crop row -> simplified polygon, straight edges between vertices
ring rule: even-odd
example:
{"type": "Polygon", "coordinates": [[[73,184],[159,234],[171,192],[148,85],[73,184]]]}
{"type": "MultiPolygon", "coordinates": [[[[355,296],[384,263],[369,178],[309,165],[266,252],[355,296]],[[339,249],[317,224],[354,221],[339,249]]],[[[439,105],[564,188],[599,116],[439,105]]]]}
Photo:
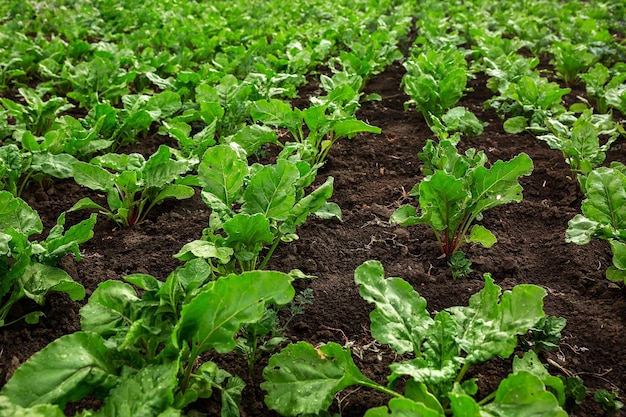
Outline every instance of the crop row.
{"type": "MultiPolygon", "coordinates": [[[[531,175],[533,163],[524,152],[508,161],[489,162],[483,150],[457,150],[465,135],[479,135],[485,125],[467,109],[455,106],[467,90],[467,80],[480,72],[487,73],[493,97],[484,104],[498,112],[508,133],[530,132],[562,153],[586,196],[581,214],[571,220],[566,240],[582,245],[594,238],[609,240],[615,257],[606,277],[626,283],[626,168],[618,162],[601,168],[610,145],[626,133],[614,114],[626,113],[626,48],[621,40],[625,6],[619,2],[420,2],[326,2],[301,0],[286,8],[279,2],[147,2],[94,1],[42,3],[9,1],[0,7],[0,66],[0,326],[22,320],[35,324],[43,314],[37,311],[16,317],[10,308],[26,297],[42,305],[48,291],[61,291],[80,301],[86,291],[57,265],[65,254],[81,257],[79,246],[92,237],[98,214],[123,227],[139,227],[152,208],[166,200],[190,198],[199,191],[211,214],[201,238],[183,245],[175,257],[185,263],[162,281],[143,273],[101,283],[81,310],[81,331],[58,338],[22,365],[0,392],[0,413],[10,415],[62,416],[66,405],[91,393],[105,399],[100,410],[82,410],[82,416],[179,415],[219,390],[223,416],[238,416],[244,381],[201,359],[203,352],[243,352],[252,370],[261,349],[273,350],[284,340],[276,336],[278,311],[307,301],[291,284],[305,275],[297,269],[287,273],[264,270],[277,245],[297,239],[297,229],[311,216],[341,219],[341,208],[332,202],[333,177],[320,184],[316,179],[335,141],[364,132],[380,133],[380,129],[356,118],[360,103],[381,98],[362,94],[366,81],[400,59],[406,70],[402,85],[410,99],[405,106],[420,111],[434,135],[419,155],[425,177],[410,191],[419,204],[399,207],[390,220],[401,225],[428,224],[433,230],[455,279],[466,277],[472,264],[460,249],[466,242],[492,246],[497,238],[479,222],[486,210],[523,199],[519,177],[531,175]],[[57,179],[70,179],[107,197],[99,201],[86,197],[66,209],[98,211],[65,231],[65,211],[41,242],[33,239],[45,230],[39,216],[20,196],[34,186],[43,187],[57,179]],[[177,146],[162,145],[151,156],[125,152],[126,146],[154,135],[177,146]],[[300,87],[315,78],[321,90],[303,110],[290,103],[300,87]],[[567,107],[562,98],[583,83],[588,99],[567,107]],[[268,149],[277,149],[270,163],[252,162],[268,149]],[[555,73],[536,70],[546,55],[555,73]],[[411,41],[406,57],[399,49],[411,41]]],[[[306,342],[292,343],[271,358],[264,372],[267,406],[283,415],[324,414],[336,393],[355,384],[389,394],[389,405],[370,409],[366,415],[476,416],[481,415],[562,416],[576,380],[551,376],[539,362],[537,351],[554,348],[565,322],[543,312],[544,289],[525,283],[503,292],[487,274],[483,290],[471,297],[468,307],[452,307],[433,316],[426,309],[425,300],[400,278],[385,278],[382,264],[369,260],[354,272],[361,296],[375,307],[370,315],[372,337],[409,359],[392,364],[387,387],[365,377],[353,362],[349,348],[330,343],[317,348],[306,342]],[[492,394],[477,400],[477,380],[464,378],[470,367],[497,357],[511,357],[521,334],[541,335],[492,394]]],[[[621,403],[606,391],[598,399],[617,410],[621,403]]]]}

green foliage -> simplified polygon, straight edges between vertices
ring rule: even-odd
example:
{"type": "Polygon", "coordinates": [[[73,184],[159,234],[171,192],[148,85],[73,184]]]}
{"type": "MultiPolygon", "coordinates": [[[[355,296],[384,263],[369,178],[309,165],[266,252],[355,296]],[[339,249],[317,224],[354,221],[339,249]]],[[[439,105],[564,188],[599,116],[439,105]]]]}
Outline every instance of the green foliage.
{"type": "Polygon", "coordinates": [[[583,44],[573,44],[567,41],[555,41],[552,45],[551,51],[553,56],[551,62],[557,72],[567,85],[572,85],[577,83],[580,79],[580,75],[588,70],[587,69],[597,61],[597,57],[592,53],[588,51],[588,47],[583,44]]]}
{"type": "Polygon", "coordinates": [[[304,223],[310,214],[317,214],[323,218],[340,217],[341,213],[337,205],[328,201],[333,191],[333,178],[329,177],[325,182],[306,195],[305,190],[314,181],[319,165],[311,166],[306,162],[295,158],[279,157],[275,165],[248,165],[245,152],[235,143],[228,145],[218,145],[207,150],[198,168],[198,182],[202,189],[202,198],[212,210],[209,220],[209,227],[203,231],[203,238],[187,244],[174,256],[183,261],[197,257],[209,260],[215,271],[220,275],[237,271],[247,271],[264,268],[280,241],[288,242],[297,238],[296,228],[304,223]]]}
{"type": "Polygon", "coordinates": [[[188,161],[172,159],[172,153],[169,147],[162,145],[147,161],[141,154],[107,154],[103,156],[94,158],[90,163],[79,161],[73,165],[73,175],[76,182],[81,185],[91,189],[106,192],[108,208],[98,204],[88,197],[81,199],[70,210],[91,209],[96,209],[123,227],[128,227],[142,222],[151,209],[156,205],[169,198],[184,199],[192,197],[195,193],[192,187],[177,183],[186,172],[191,168],[188,161]]]}
{"type": "Polygon", "coordinates": [[[536,416],[565,416],[562,406],[564,398],[561,380],[548,374],[532,351],[514,360],[512,373],[501,382],[496,392],[477,402],[473,397],[478,392],[475,379],[463,380],[470,366],[486,361],[496,356],[509,357],[517,346],[517,335],[524,334],[543,316],[542,301],[546,291],[533,285],[520,285],[503,293],[486,274],[484,289],[472,296],[468,307],[453,307],[438,313],[432,319],[426,308],[426,301],[415,292],[408,283],[398,277],[385,279],[382,265],[376,261],[367,261],[355,271],[355,281],[360,287],[361,296],[376,307],[370,314],[372,336],[381,343],[387,344],[400,355],[412,351],[414,358],[391,364],[390,386],[383,386],[364,376],[355,364],[348,349],[332,342],[315,348],[304,341],[290,345],[270,358],[261,387],[268,392],[264,403],[284,416],[319,413],[329,407],[335,394],[348,387],[356,385],[380,391],[392,397],[388,405],[368,410],[366,416],[399,415],[428,416],[452,415],[459,416],[497,415],[536,416]],[[399,377],[407,378],[403,394],[393,390],[399,377]]]}
{"type": "Polygon", "coordinates": [[[617,395],[606,390],[602,389],[596,391],[594,395],[594,399],[601,407],[605,414],[610,415],[614,415],[623,407],[623,403],[617,399],[617,395]]]}
{"type": "Polygon", "coordinates": [[[537,138],[544,141],[553,149],[560,150],[570,167],[573,176],[578,180],[583,192],[587,177],[591,171],[603,162],[611,145],[619,136],[618,126],[608,118],[601,115],[593,115],[590,110],[586,110],[573,124],[570,128],[556,120],[546,120],[547,127],[553,133],[539,136],[537,138]],[[599,136],[610,135],[601,146],[599,136]]]}
{"type": "Polygon", "coordinates": [[[623,112],[626,107],[626,99],[624,98],[626,89],[626,65],[618,63],[610,70],[601,63],[598,63],[589,69],[587,73],[580,75],[585,83],[587,95],[595,101],[599,113],[607,113],[610,108],[616,108],[623,112]]]}
{"type": "Polygon", "coordinates": [[[62,257],[71,252],[79,261],[80,254],[78,245],[90,239],[93,235],[93,230],[96,220],[95,214],[65,231],[65,213],[60,215],[55,226],[51,229],[45,241],[31,241],[29,237],[43,232],[43,226],[37,212],[21,199],[13,197],[8,191],[0,191],[0,327],[4,326],[23,319],[28,323],[37,323],[43,313],[38,311],[28,313],[22,317],[13,318],[11,322],[7,322],[11,308],[21,299],[28,298],[43,306],[47,292],[54,291],[67,293],[74,301],[83,299],[85,295],[84,288],[73,280],[66,272],[56,266],[62,257]]]}
{"type": "Polygon", "coordinates": [[[606,272],[607,278],[615,282],[626,281],[626,213],[625,209],[626,191],[626,169],[623,164],[614,161],[610,167],[601,167],[594,170],[589,174],[585,183],[586,197],[581,206],[582,214],[578,214],[569,221],[565,236],[566,242],[582,245],[590,242],[592,238],[599,238],[610,242],[613,255],[613,264],[606,272]]]}
{"type": "Polygon", "coordinates": [[[25,100],[26,105],[19,104],[14,101],[7,98],[1,98],[0,102],[7,111],[7,115],[15,118],[16,122],[14,127],[15,131],[29,131],[36,136],[40,136],[46,133],[53,123],[56,117],[65,111],[74,107],[63,97],[54,97],[44,102],[37,92],[28,88],[19,88],[19,95],[25,100]]]}
{"type": "Polygon", "coordinates": [[[267,304],[285,305],[293,298],[292,277],[279,272],[257,271],[224,277],[214,282],[211,268],[202,260],[194,260],[177,269],[163,283],[148,275],[138,274],[129,276],[125,279],[142,290],[141,298],[131,285],[118,281],[102,282],[81,310],[81,331],[58,338],[21,365],[0,392],[0,398],[15,408],[41,408],[63,410],[68,402],[80,400],[90,393],[103,398],[103,405],[98,411],[84,410],[82,416],[181,415],[181,410],[201,398],[208,398],[218,389],[221,393],[223,416],[239,416],[238,407],[244,385],[242,380],[219,369],[213,362],[206,362],[198,367],[197,362],[201,353],[213,350],[219,353],[228,353],[236,347],[235,337],[245,325],[261,321],[267,304]],[[35,388],[32,383],[34,376],[38,381],[35,388]]]}
{"type": "Polygon", "coordinates": [[[352,114],[357,108],[349,109],[346,108],[358,103],[358,90],[346,83],[342,83],[330,92],[319,105],[313,105],[304,110],[293,108],[288,104],[280,100],[260,101],[255,102],[251,110],[251,115],[255,122],[261,122],[266,125],[287,128],[296,142],[286,143],[284,153],[297,153],[302,160],[312,165],[324,163],[333,144],[342,137],[352,138],[357,133],[363,132],[380,133],[380,129],[356,119],[352,114]],[[308,132],[305,135],[305,127],[308,132]]]}
{"type": "Polygon", "coordinates": [[[435,233],[442,253],[448,259],[466,242],[479,243],[485,247],[491,247],[496,240],[494,235],[483,226],[472,224],[481,219],[483,211],[505,204],[522,201],[522,188],[518,181],[521,176],[530,175],[534,164],[524,152],[507,162],[497,161],[489,168],[485,167],[487,160],[484,153],[470,150],[463,155],[458,153],[454,144],[446,139],[436,145],[432,141],[428,142],[420,158],[425,161],[428,175],[412,189],[411,195],[419,197],[420,215],[414,207],[407,205],[402,206],[395,211],[390,220],[404,226],[419,224],[425,224],[431,227],[435,233]]]}
{"type": "Polygon", "coordinates": [[[467,63],[463,54],[458,52],[456,48],[449,48],[442,50],[428,50],[417,55],[412,54],[404,64],[407,71],[403,78],[402,82],[405,91],[411,100],[406,103],[405,107],[414,104],[418,111],[422,113],[428,125],[432,128],[434,118],[440,118],[460,100],[466,88],[468,74],[467,63]]]}

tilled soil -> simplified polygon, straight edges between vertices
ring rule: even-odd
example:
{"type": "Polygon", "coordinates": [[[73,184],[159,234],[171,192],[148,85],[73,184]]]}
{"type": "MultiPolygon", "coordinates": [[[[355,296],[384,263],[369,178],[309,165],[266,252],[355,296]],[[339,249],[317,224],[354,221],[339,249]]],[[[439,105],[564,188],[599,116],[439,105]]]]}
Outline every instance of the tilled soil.
{"type": "MultiPolygon", "coordinates": [[[[603,274],[612,261],[609,245],[601,240],[581,247],[563,241],[568,220],[578,213],[583,197],[561,154],[529,134],[513,135],[505,133],[495,112],[482,110],[484,101],[493,95],[485,86],[486,79],[479,77],[469,82],[473,90],[459,103],[473,111],[479,119],[489,123],[481,137],[463,138],[460,147],[484,150],[491,162],[526,152],[534,162],[533,175],[523,178],[524,201],[487,211],[482,222],[499,240],[491,249],[465,245],[464,249],[475,270],[468,279],[453,281],[445,261],[440,258],[434,235],[426,226],[400,227],[388,223],[389,215],[402,204],[415,202],[407,193],[422,177],[417,154],[432,135],[419,112],[404,110],[403,104],[408,98],[399,87],[404,68],[397,63],[369,82],[365,92],[382,94],[382,100],[363,103],[358,117],[383,129],[381,135],[361,134],[351,140],[340,140],[331,151],[326,165],[320,172],[318,183],[333,175],[336,187],[332,200],[343,209],[343,222],[311,218],[298,230],[298,241],[279,246],[267,268],[285,271],[297,268],[318,278],[295,283],[298,289],[312,288],[315,302],[289,324],[285,336],[291,341],[305,340],[315,344],[332,341],[350,346],[358,366],[372,379],[385,383],[395,353],[374,341],[369,331],[369,306],[359,295],[353,276],[355,268],[368,259],[381,260],[388,276],[400,276],[409,282],[427,301],[431,313],[455,305],[467,305],[469,297],[483,287],[482,273],[491,273],[498,285],[507,290],[518,284],[531,283],[546,288],[545,313],[568,319],[559,350],[542,355],[554,375],[580,375],[590,392],[581,407],[569,415],[587,417],[603,414],[592,398],[594,389],[618,389],[623,396],[626,391],[626,291],[623,286],[610,283],[603,274]]],[[[167,202],[153,211],[140,226],[121,230],[103,216],[98,219],[94,238],[82,246],[83,260],[65,259],[62,266],[91,293],[100,282],[134,273],[148,273],[163,280],[180,263],[172,257],[185,243],[198,238],[208,223],[209,211],[198,195],[190,200],[167,202]]],[[[51,294],[44,309],[46,315],[38,325],[15,324],[0,330],[0,385],[8,380],[18,365],[54,339],[80,329],[78,310],[82,306],[61,295],[51,294]]],[[[102,197],[67,181],[57,183],[47,190],[28,189],[24,197],[50,228],[57,216],[85,195],[98,199],[102,197]]],[[[225,369],[246,379],[242,407],[242,416],[276,416],[263,405],[263,392],[258,386],[267,356],[257,364],[253,378],[248,377],[245,360],[235,354],[206,356],[225,369]]],[[[368,408],[386,403],[389,398],[364,389],[342,391],[332,408],[344,416],[362,416],[368,408]]],[[[471,376],[479,378],[481,392],[489,393],[510,370],[511,359],[499,359],[471,370],[471,376]]],[[[155,136],[131,149],[149,156],[163,139],[155,136]]],[[[607,159],[625,162],[621,138],[613,147],[607,159]]],[[[203,411],[217,415],[217,400],[198,404],[203,411]]],[[[88,213],[71,213],[68,224],[84,219],[88,213]]],[[[18,306],[16,313],[33,308],[27,301],[18,306]]],[[[306,93],[297,105],[306,105],[306,93]]]]}

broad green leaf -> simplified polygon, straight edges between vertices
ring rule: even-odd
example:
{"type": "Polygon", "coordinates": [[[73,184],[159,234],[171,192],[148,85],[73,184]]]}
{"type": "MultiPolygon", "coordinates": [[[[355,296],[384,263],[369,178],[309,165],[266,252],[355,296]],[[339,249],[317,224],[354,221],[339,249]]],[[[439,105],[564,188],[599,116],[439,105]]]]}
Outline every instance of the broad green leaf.
{"type": "Polygon", "coordinates": [[[582,212],[587,218],[605,225],[609,225],[615,229],[626,229],[626,175],[617,169],[612,168],[600,167],[590,173],[586,182],[586,199],[582,202],[581,207],[582,212]]]}
{"type": "Polygon", "coordinates": [[[366,132],[380,134],[382,129],[368,124],[362,121],[354,119],[356,120],[342,120],[334,123],[332,128],[335,133],[337,137],[351,137],[357,133],[366,132]]]}
{"type": "Polygon", "coordinates": [[[63,270],[59,268],[35,262],[27,266],[20,280],[24,291],[27,297],[43,306],[46,294],[50,291],[63,292],[69,295],[73,301],[82,300],[85,296],[85,292],[84,287],[76,282],[63,270]]]}
{"type": "Polygon", "coordinates": [[[613,239],[608,242],[610,242],[611,248],[613,255],[612,261],[614,265],[608,269],[607,268],[606,275],[608,279],[614,282],[626,282],[626,243],[613,239]]]}
{"type": "Polygon", "coordinates": [[[8,397],[11,402],[22,407],[29,407],[39,404],[58,404],[62,409],[67,402],[79,400],[94,389],[99,387],[108,388],[117,380],[114,369],[112,369],[103,340],[94,333],[78,332],[73,334],[63,336],[55,340],[34,355],[17,369],[12,377],[1,390],[0,394],[8,397]]]}
{"type": "Polygon", "coordinates": [[[171,411],[167,416],[181,415],[180,410],[173,410],[174,393],[178,388],[177,374],[179,365],[175,360],[161,365],[149,365],[137,371],[128,369],[126,374],[120,378],[117,384],[107,395],[101,408],[94,412],[93,417],[148,417],[157,416],[166,411],[171,411]]]}
{"type": "Polygon", "coordinates": [[[4,416],[19,417],[66,417],[65,413],[58,406],[50,404],[42,404],[31,407],[23,407],[11,403],[8,398],[4,396],[0,396],[0,415],[4,416]]]}
{"type": "Polygon", "coordinates": [[[465,361],[468,365],[486,361],[495,356],[506,358],[512,354],[517,344],[517,336],[525,333],[536,324],[539,319],[545,315],[543,311],[543,299],[546,294],[545,290],[537,286],[526,284],[519,285],[502,294],[501,290],[489,275],[485,273],[485,286],[481,291],[471,297],[468,307],[452,307],[448,309],[458,326],[457,344],[466,354],[465,361]]]}
{"type": "Polygon", "coordinates": [[[298,109],[292,109],[292,107],[284,101],[276,99],[272,99],[270,100],[261,100],[254,102],[250,109],[250,114],[255,122],[261,122],[267,125],[278,127],[284,127],[293,132],[302,127],[302,117],[298,109]]]}
{"type": "Polygon", "coordinates": [[[73,164],[73,175],[74,179],[78,184],[94,190],[105,191],[109,191],[114,186],[115,176],[102,167],[80,161],[73,164]]]}
{"type": "Polygon", "coordinates": [[[422,341],[433,321],[426,309],[426,301],[415,292],[407,282],[399,278],[384,278],[384,271],[381,263],[377,261],[367,261],[355,270],[355,283],[360,286],[360,296],[377,307],[370,314],[372,336],[382,343],[390,345],[392,349],[401,354],[408,352],[420,352],[422,341]]]}
{"type": "Polygon", "coordinates": [[[589,219],[581,214],[576,214],[568,223],[568,228],[565,234],[565,241],[569,243],[574,243],[580,245],[588,244],[601,227],[600,223],[589,219]]]}
{"type": "Polygon", "coordinates": [[[152,202],[155,204],[159,203],[165,199],[174,198],[179,200],[186,199],[193,197],[195,193],[194,189],[190,186],[178,184],[168,184],[164,186],[153,200],[152,202]]]}
{"type": "Polygon", "coordinates": [[[143,168],[142,173],[146,188],[162,188],[167,184],[171,183],[180,178],[180,176],[189,170],[189,164],[185,161],[178,161],[171,159],[171,153],[168,147],[161,145],[156,153],[151,156],[146,162],[143,168]]]}
{"type": "Polygon", "coordinates": [[[4,231],[11,228],[20,234],[27,236],[34,234],[41,233],[43,229],[43,225],[36,211],[29,206],[25,201],[20,198],[14,197],[9,191],[0,191],[0,230],[4,231]]]}
{"type": "Polygon", "coordinates": [[[499,417],[567,417],[567,413],[560,407],[558,401],[552,393],[547,390],[540,378],[527,371],[521,371],[510,375],[500,383],[493,402],[483,407],[485,411],[499,417]]]}
{"type": "Polygon", "coordinates": [[[198,353],[213,349],[220,353],[230,352],[236,345],[234,337],[244,324],[250,323],[260,320],[267,302],[273,302],[279,305],[285,304],[293,298],[295,291],[291,285],[292,277],[284,273],[272,271],[252,271],[236,275],[230,275],[210,283],[187,304],[183,308],[172,342],[177,346],[181,345],[183,341],[189,341],[198,348],[198,353]]]}
{"type": "Polygon", "coordinates": [[[480,243],[484,248],[489,248],[498,241],[497,240],[493,233],[481,225],[474,225],[471,230],[469,235],[467,241],[471,243],[480,243]]]}
{"type": "Polygon", "coordinates": [[[466,188],[463,179],[456,178],[446,172],[437,170],[433,175],[425,178],[419,185],[419,202],[422,214],[418,219],[418,223],[424,223],[432,226],[435,230],[440,231],[448,230],[453,231],[457,229],[459,223],[466,213],[466,207],[472,197],[466,188]]]}
{"type": "MultiPolygon", "coordinates": [[[[243,213],[238,213],[234,217],[223,224],[223,228],[227,235],[225,244],[231,247],[236,247],[237,244],[243,244],[243,249],[256,255],[260,252],[264,244],[272,243],[274,239],[274,235],[270,230],[270,222],[263,214],[259,213],[251,215],[243,213]]],[[[239,251],[235,249],[235,256],[237,257],[239,251]]]]}
{"type": "Polygon", "coordinates": [[[104,207],[96,203],[88,197],[85,197],[74,204],[68,211],[68,212],[80,210],[85,209],[95,209],[100,210],[104,212],[105,212],[109,211],[104,207]]]}
{"type": "Polygon", "coordinates": [[[513,361],[513,372],[526,371],[541,379],[545,386],[549,387],[552,393],[556,395],[559,405],[562,406],[565,404],[565,390],[562,378],[550,375],[546,368],[541,362],[534,351],[525,352],[523,357],[514,356],[513,361]]]}
{"type": "Polygon", "coordinates": [[[295,416],[308,413],[315,414],[328,408],[332,402],[335,394],[349,385],[360,384],[372,382],[360,372],[354,363],[348,350],[335,343],[330,343],[317,348],[305,342],[299,342],[288,346],[279,353],[272,356],[263,372],[265,382],[261,383],[261,388],[266,391],[265,404],[270,408],[286,416],[295,416]]]}
{"type": "Polygon", "coordinates": [[[437,410],[440,416],[444,415],[444,410],[441,404],[435,395],[429,391],[428,387],[425,383],[417,382],[411,378],[406,381],[405,392],[405,396],[415,402],[420,403],[433,410],[437,410]]]}
{"type": "Polygon", "coordinates": [[[528,122],[525,116],[516,116],[506,120],[503,125],[504,131],[510,134],[517,134],[522,132],[526,130],[528,126],[528,122]]]}
{"type": "Polygon", "coordinates": [[[129,284],[114,280],[108,280],[99,284],[95,291],[91,295],[86,305],[80,309],[81,323],[81,328],[85,331],[93,332],[98,334],[105,339],[115,335],[125,333],[131,325],[131,314],[135,309],[134,307],[140,300],[135,291],[129,284]]]}
{"type": "Polygon", "coordinates": [[[267,165],[262,167],[250,180],[244,194],[244,203],[242,207],[242,212],[251,214],[258,213],[262,213],[268,218],[274,220],[286,220],[291,210],[295,203],[295,183],[299,177],[299,171],[295,164],[289,161],[280,158],[275,165],[267,165]]]}
{"type": "Polygon", "coordinates": [[[38,152],[33,154],[33,158],[31,168],[35,170],[38,170],[48,175],[58,178],[70,178],[74,175],[73,166],[78,160],[73,156],[65,153],[57,154],[52,154],[48,152],[38,152]]]}
{"type": "Polygon", "coordinates": [[[388,406],[377,407],[369,410],[365,413],[364,417],[441,417],[439,412],[426,407],[424,404],[415,402],[405,398],[394,398],[389,401],[388,406]]]}
{"type": "Polygon", "coordinates": [[[210,193],[219,198],[224,204],[229,205],[233,202],[242,186],[245,177],[248,173],[248,168],[247,161],[243,160],[233,148],[227,145],[218,145],[207,149],[198,168],[198,175],[200,183],[204,191],[210,193]]]}
{"type": "Polygon", "coordinates": [[[475,203],[473,210],[474,215],[480,213],[488,209],[513,202],[518,202],[522,200],[522,188],[518,181],[521,176],[527,176],[531,174],[533,169],[533,163],[529,156],[524,153],[520,154],[508,161],[497,160],[489,169],[482,166],[477,166],[472,173],[473,180],[470,186],[472,198],[475,203]]]}
{"type": "Polygon", "coordinates": [[[402,226],[410,226],[419,223],[418,219],[419,215],[414,207],[407,205],[403,205],[394,212],[390,218],[390,222],[398,224],[402,226]]]}
{"type": "MultiPolygon", "coordinates": [[[[328,177],[324,183],[308,195],[297,202],[290,211],[288,217],[287,222],[292,225],[297,226],[303,225],[309,215],[321,209],[326,203],[328,199],[332,196],[334,179],[333,177],[328,177]]],[[[339,211],[339,215],[341,215],[341,211],[339,211]]]]}
{"type": "Polygon", "coordinates": [[[149,112],[154,120],[163,119],[171,116],[181,108],[181,97],[176,93],[170,90],[166,90],[151,97],[146,103],[145,108],[147,112],[149,112]]]}
{"type": "Polygon", "coordinates": [[[224,264],[229,262],[233,253],[233,248],[218,247],[212,242],[200,240],[195,240],[184,245],[174,257],[182,261],[188,261],[197,257],[198,258],[208,259],[213,258],[217,259],[224,264]]]}
{"type": "Polygon", "coordinates": [[[319,217],[323,219],[327,219],[336,218],[343,221],[341,208],[335,203],[331,202],[325,202],[322,207],[315,211],[314,214],[319,217]]]}
{"type": "Polygon", "coordinates": [[[241,146],[245,150],[246,154],[251,155],[255,154],[264,143],[277,143],[278,140],[276,132],[272,129],[266,126],[256,125],[257,124],[244,127],[231,137],[227,138],[225,142],[234,142],[241,146]]]}

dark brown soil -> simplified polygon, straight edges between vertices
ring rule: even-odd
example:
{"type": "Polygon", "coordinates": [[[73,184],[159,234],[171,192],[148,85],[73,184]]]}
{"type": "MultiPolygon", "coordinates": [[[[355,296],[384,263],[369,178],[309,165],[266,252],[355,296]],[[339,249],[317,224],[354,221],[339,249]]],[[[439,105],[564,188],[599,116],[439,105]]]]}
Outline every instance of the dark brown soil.
{"type": "MultiPolygon", "coordinates": [[[[393,352],[375,343],[369,332],[369,305],[359,297],[353,278],[354,269],[369,258],[382,261],[388,275],[404,277],[427,301],[431,312],[457,305],[466,305],[469,297],[483,287],[482,274],[489,272],[505,290],[522,283],[532,283],[546,288],[545,312],[568,319],[559,351],[545,354],[553,374],[579,374],[590,392],[582,406],[570,415],[589,417],[603,414],[592,398],[595,389],[619,389],[621,396],[626,392],[626,291],[623,285],[612,285],[603,274],[612,261],[608,244],[599,240],[583,247],[563,242],[568,220],[578,213],[582,196],[561,155],[529,134],[509,135],[502,130],[502,124],[493,111],[483,111],[483,102],[491,96],[482,77],[470,82],[474,91],[460,102],[489,124],[482,136],[462,139],[462,147],[474,147],[485,151],[491,161],[510,158],[523,151],[530,155],[535,164],[533,175],[523,179],[524,201],[486,212],[482,223],[496,234],[499,242],[491,248],[468,246],[464,248],[475,269],[469,279],[453,281],[444,260],[440,259],[435,239],[427,227],[402,228],[388,224],[389,215],[401,204],[415,202],[406,194],[421,177],[417,154],[432,135],[419,113],[402,109],[406,97],[399,86],[403,70],[398,63],[370,81],[365,92],[381,93],[383,100],[363,103],[359,117],[383,129],[380,135],[359,135],[352,140],[340,140],[332,150],[318,181],[332,175],[336,179],[333,200],[343,209],[343,222],[311,219],[299,229],[299,241],[279,246],[268,268],[286,271],[298,268],[319,278],[297,283],[299,291],[309,286],[314,292],[314,304],[306,307],[306,313],[295,318],[285,333],[290,341],[304,340],[315,344],[332,341],[351,346],[358,365],[372,378],[384,384],[393,352]]],[[[133,273],[149,273],[163,280],[180,262],[171,257],[186,243],[201,236],[202,229],[207,226],[209,211],[198,196],[190,200],[167,203],[157,208],[141,226],[123,230],[101,216],[93,239],[82,246],[84,257],[79,263],[68,259],[62,266],[91,293],[100,282],[133,273]]],[[[0,384],[4,383],[24,360],[56,338],[79,329],[78,311],[81,305],[62,296],[51,295],[45,308],[46,317],[37,325],[16,324],[0,330],[0,384]]],[[[39,212],[47,226],[51,226],[59,214],[85,195],[98,196],[69,182],[61,182],[46,191],[29,190],[24,198],[39,212]]],[[[242,406],[242,416],[274,416],[263,405],[263,393],[258,387],[267,356],[258,363],[253,380],[247,377],[245,360],[233,354],[222,357],[212,356],[224,368],[246,379],[247,385],[242,406]]],[[[368,408],[388,402],[388,398],[360,388],[340,393],[333,408],[344,416],[362,416],[368,408]]],[[[510,370],[510,360],[497,360],[470,371],[481,380],[481,390],[493,389],[510,370]]],[[[153,138],[133,149],[147,153],[155,151],[159,138],[153,138]]],[[[626,162],[619,140],[607,159],[626,162]]],[[[205,411],[217,415],[215,400],[199,404],[205,411]]],[[[71,214],[69,222],[86,217],[86,213],[71,214]]],[[[27,302],[19,308],[32,308],[27,302]]]]}

